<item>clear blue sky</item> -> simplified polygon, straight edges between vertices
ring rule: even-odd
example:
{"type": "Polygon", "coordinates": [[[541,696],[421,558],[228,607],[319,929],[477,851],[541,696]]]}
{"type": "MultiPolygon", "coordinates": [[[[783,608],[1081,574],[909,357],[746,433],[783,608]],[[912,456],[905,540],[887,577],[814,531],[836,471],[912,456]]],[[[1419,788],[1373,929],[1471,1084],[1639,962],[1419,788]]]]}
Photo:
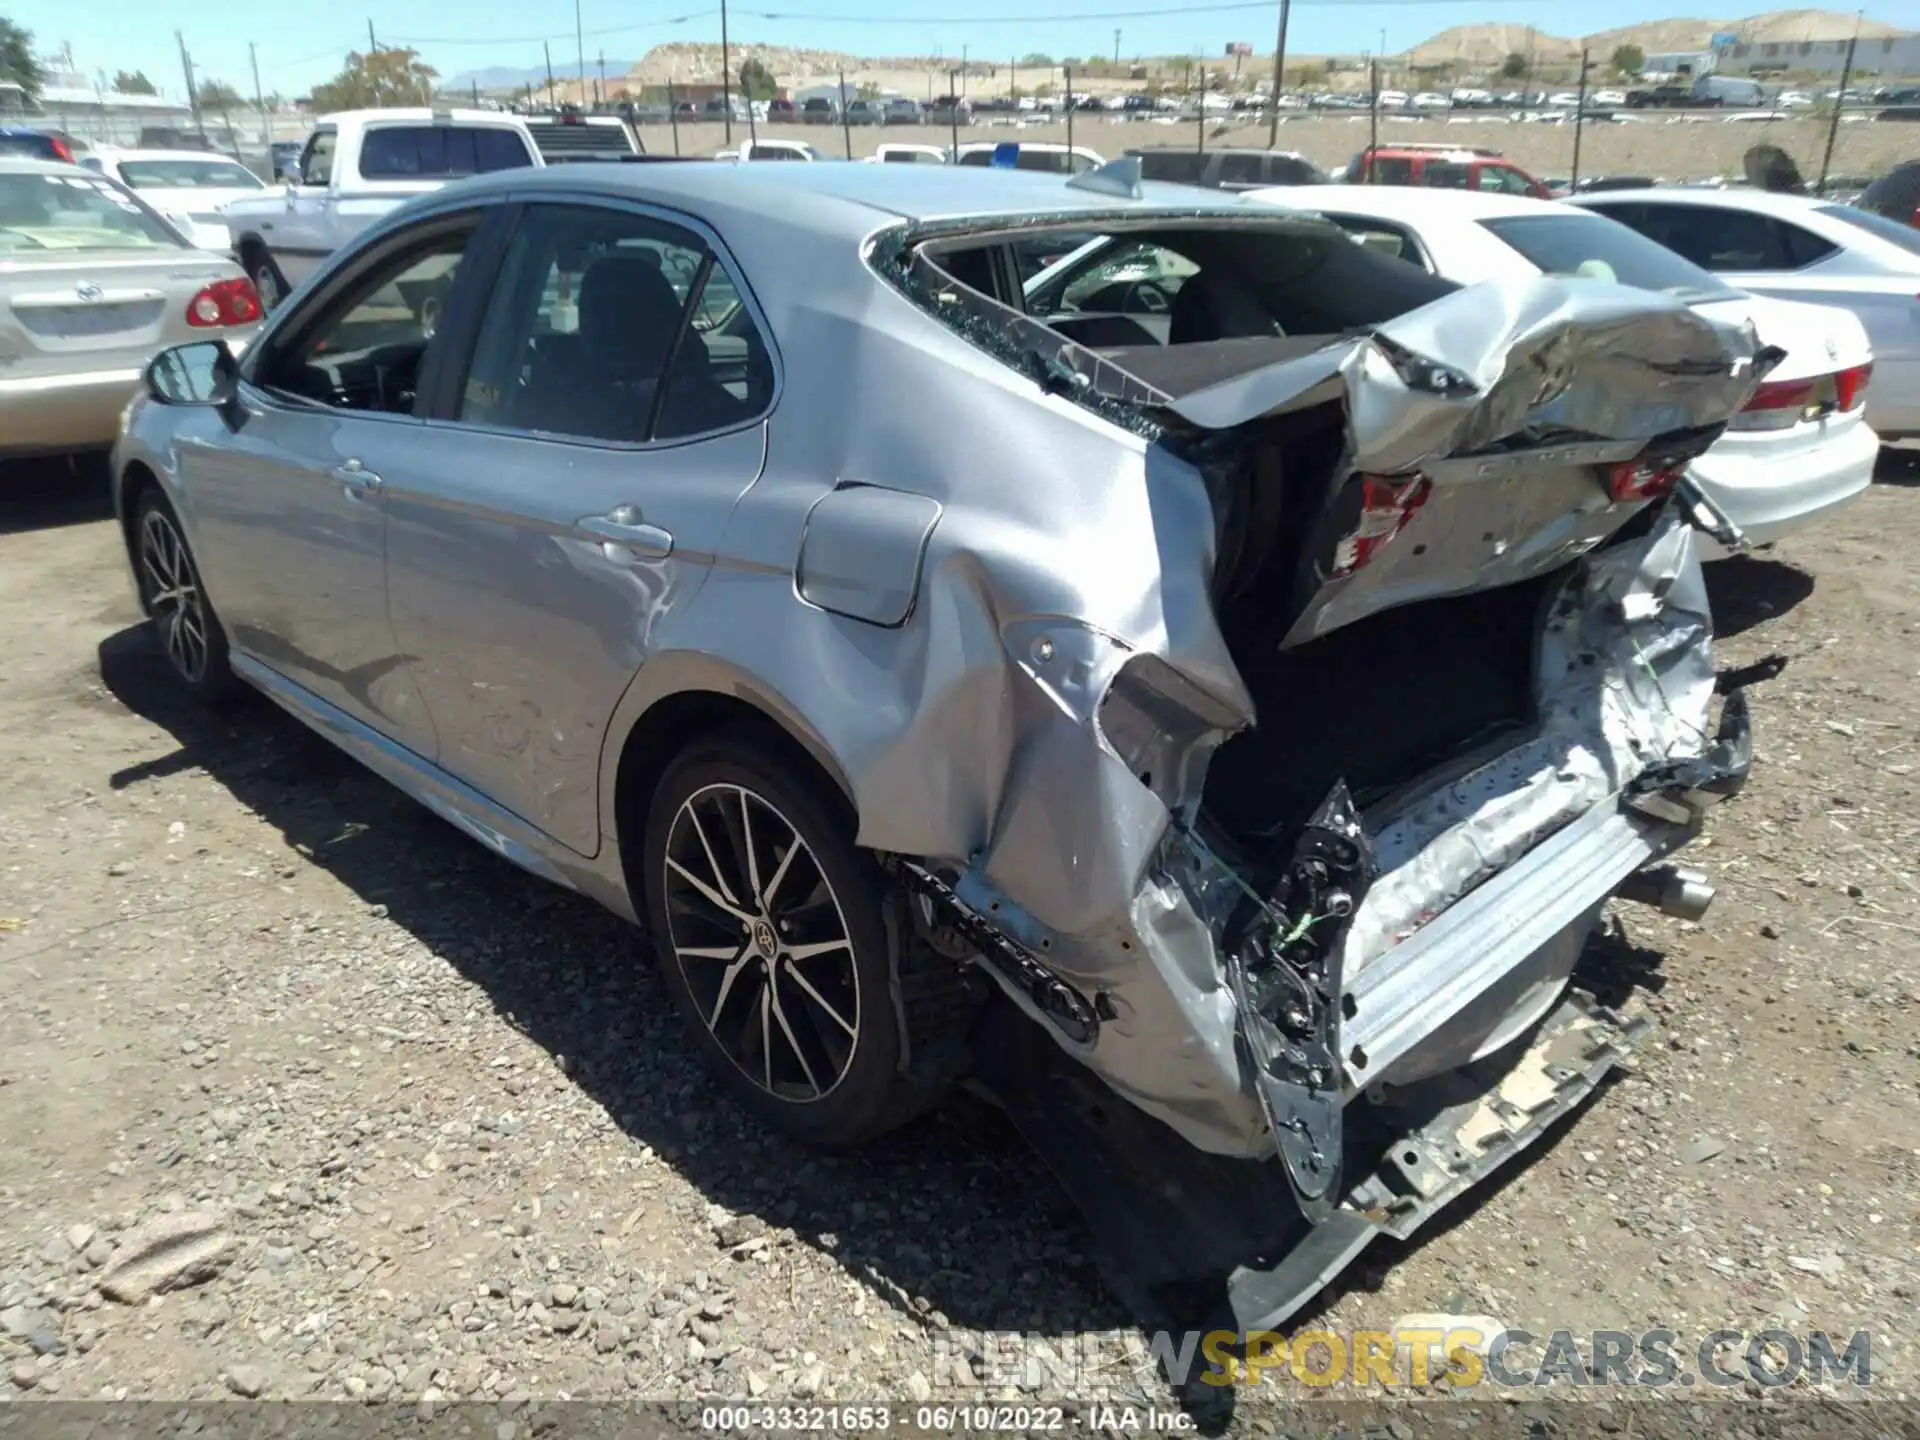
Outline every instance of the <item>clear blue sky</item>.
{"type": "MultiPolygon", "coordinates": [[[[256,7],[220,0],[0,0],[0,12],[29,29],[45,52],[67,41],[82,72],[142,69],[163,91],[180,97],[183,87],[174,30],[182,30],[200,76],[216,76],[249,93],[248,41],[257,42],[262,82],[267,90],[294,95],[337,72],[347,50],[366,47],[369,17],[381,44],[410,43],[444,76],[490,65],[539,66],[542,37],[551,37],[555,72],[571,73],[575,55],[573,6],[565,0],[420,0],[256,7]]],[[[1043,5],[1004,0],[728,0],[730,35],[737,40],[882,55],[933,54],[1002,58],[1038,50],[1057,55],[1111,54],[1118,27],[1122,54],[1221,53],[1226,42],[1245,40],[1270,54],[1277,22],[1278,0],[1192,0],[1056,0],[1043,5]],[[901,18],[914,8],[932,19],[901,18]]],[[[1294,0],[1288,50],[1306,54],[1378,49],[1383,28],[1388,51],[1400,50],[1452,25],[1500,20],[1569,36],[1675,15],[1675,0],[1428,0],[1424,3],[1375,3],[1371,0],[1294,0]]],[[[719,40],[718,0],[579,0],[589,68],[602,48],[610,59],[634,59],[658,42],[719,40]]],[[[1908,26],[1920,23],[1916,0],[1875,0],[1864,7],[1867,18],[1908,26]]]]}

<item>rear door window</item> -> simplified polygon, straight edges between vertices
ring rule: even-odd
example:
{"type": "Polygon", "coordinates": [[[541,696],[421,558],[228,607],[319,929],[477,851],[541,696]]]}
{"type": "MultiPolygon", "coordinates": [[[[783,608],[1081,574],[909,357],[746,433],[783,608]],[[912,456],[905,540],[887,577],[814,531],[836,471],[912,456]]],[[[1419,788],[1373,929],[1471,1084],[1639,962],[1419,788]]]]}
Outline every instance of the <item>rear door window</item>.
{"type": "Polygon", "coordinates": [[[1196,184],[1201,181],[1207,160],[1206,156],[1191,150],[1150,150],[1138,152],[1143,179],[1175,183],[1196,184]]]}
{"type": "Polygon", "coordinates": [[[1260,185],[1266,181],[1263,164],[1264,157],[1258,154],[1227,153],[1220,156],[1216,184],[1260,185]]]}
{"type": "Polygon", "coordinates": [[[1532,186],[1524,174],[1510,166],[1484,164],[1476,167],[1474,188],[1485,192],[1521,195],[1532,195],[1532,186]]]}
{"type": "Polygon", "coordinates": [[[1789,263],[1784,239],[1769,216],[1718,206],[1687,206],[1647,203],[1639,227],[1651,238],[1684,256],[1703,269],[1718,272],[1770,271],[1796,268],[1789,263]]]}
{"type": "Polygon", "coordinates": [[[1313,163],[1301,157],[1285,155],[1267,155],[1265,159],[1263,182],[1270,185],[1311,185],[1324,183],[1325,177],[1313,163]]]}
{"type": "Polygon", "coordinates": [[[696,233],[651,216],[589,206],[532,206],[510,245],[462,387],[458,418],[468,423],[586,440],[629,444],[708,433],[752,419],[771,402],[772,370],[768,348],[723,263],[696,233]]]}
{"type": "Polygon", "coordinates": [[[1328,219],[1339,226],[1368,250],[1426,268],[1426,262],[1419,246],[1409,231],[1391,223],[1374,218],[1349,215],[1328,215],[1328,219]]]}
{"type": "Polygon", "coordinates": [[[496,127],[424,126],[377,126],[367,131],[362,143],[360,170],[363,179],[451,178],[530,165],[532,161],[524,142],[515,131],[496,127]]]}
{"type": "Polygon", "coordinates": [[[1374,157],[1370,169],[1370,177],[1373,183],[1388,184],[1410,184],[1413,180],[1413,164],[1410,159],[1390,157],[1374,157]]]}

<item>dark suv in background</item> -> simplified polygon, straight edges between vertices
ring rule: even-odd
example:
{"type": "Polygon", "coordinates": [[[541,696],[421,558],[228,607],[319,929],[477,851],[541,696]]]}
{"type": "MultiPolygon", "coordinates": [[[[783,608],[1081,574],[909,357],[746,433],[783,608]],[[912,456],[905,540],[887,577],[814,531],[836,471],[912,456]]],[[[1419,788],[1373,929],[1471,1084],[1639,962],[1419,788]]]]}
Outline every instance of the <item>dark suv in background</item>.
{"type": "Polygon", "coordinates": [[[1285,185],[1316,185],[1330,182],[1327,173],[1310,159],[1296,153],[1255,149],[1221,149],[1202,151],[1184,148],[1130,149],[1124,153],[1140,158],[1143,179],[1238,191],[1285,185]]]}

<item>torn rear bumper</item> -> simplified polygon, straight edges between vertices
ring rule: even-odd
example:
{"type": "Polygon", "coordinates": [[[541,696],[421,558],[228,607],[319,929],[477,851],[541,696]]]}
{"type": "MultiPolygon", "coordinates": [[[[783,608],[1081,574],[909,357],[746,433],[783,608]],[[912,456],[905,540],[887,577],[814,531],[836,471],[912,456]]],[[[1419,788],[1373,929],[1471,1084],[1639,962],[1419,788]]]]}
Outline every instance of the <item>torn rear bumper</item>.
{"type": "Polygon", "coordinates": [[[1624,792],[1556,833],[1359,972],[1344,989],[1340,1056],[1351,1092],[1405,1078],[1394,1067],[1417,1050],[1430,1049],[1459,1017],[1470,1015],[1488,995],[1499,996],[1499,1015],[1508,1016],[1519,999],[1504,981],[1533,971],[1529,964],[1569,931],[1569,917],[1593,916],[1627,878],[1692,840],[1704,809],[1743,785],[1751,766],[1751,719],[1743,699],[1736,694],[1725,705],[1717,741],[1695,767],[1671,776],[1671,788],[1624,792]]]}
{"type": "Polygon", "coordinates": [[[1608,1072],[1627,1059],[1652,1032],[1651,1021],[1621,1017],[1579,991],[1569,991],[1541,1025],[1525,1049],[1503,1066],[1495,1060],[1448,1077],[1416,1102],[1382,1105],[1367,1119],[1377,1150],[1374,1165],[1348,1191],[1342,1206],[1271,1267],[1237,1266],[1226,1285],[1235,1326],[1242,1334],[1279,1327],[1379,1236],[1407,1240],[1443,1207],[1511,1161],[1590,1096],[1608,1072]]]}

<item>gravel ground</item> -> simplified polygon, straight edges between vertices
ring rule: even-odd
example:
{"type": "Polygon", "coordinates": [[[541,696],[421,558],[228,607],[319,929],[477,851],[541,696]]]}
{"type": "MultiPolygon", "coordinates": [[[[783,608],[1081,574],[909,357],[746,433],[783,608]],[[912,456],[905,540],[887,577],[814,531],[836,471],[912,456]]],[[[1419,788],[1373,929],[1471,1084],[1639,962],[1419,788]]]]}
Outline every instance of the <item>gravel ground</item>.
{"type": "MultiPolygon", "coordinates": [[[[261,702],[214,721],[176,699],[137,619],[98,473],[0,471],[0,938],[0,1385],[7,1397],[412,1399],[707,1396],[910,1400],[955,1393],[951,1356],[1025,1334],[1121,1357],[1092,1385],[1034,1373],[1006,1394],[1171,1398],[1082,1250],[1082,1223],[999,1115],[964,1097],[857,1158],[812,1157],[758,1130],[707,1081],[632,932],[592,907],[512,870],[261,702]]],[[[1410,1311],[1485,1314],[1542,1336],[1558,1328],[1870,1330],[1880,1393],[1912,1392],[1920,1258],[1920,883],[1912,860],[1920,825],[1920,455],[1889,453],[1874,491],[1824,527],[1714,576],[1723,668],[1752,677],[1759,752],[1753,785],[1719,814],[1701,851],[1723,892],[1698,927],[1628,906],[1590,955],[1588,979],[1662,1027],[1635,1072],[1409,1247],[1375,1247],[1306,1318],[1315,1326],[1385,1328],[1410,1311]]]]}

